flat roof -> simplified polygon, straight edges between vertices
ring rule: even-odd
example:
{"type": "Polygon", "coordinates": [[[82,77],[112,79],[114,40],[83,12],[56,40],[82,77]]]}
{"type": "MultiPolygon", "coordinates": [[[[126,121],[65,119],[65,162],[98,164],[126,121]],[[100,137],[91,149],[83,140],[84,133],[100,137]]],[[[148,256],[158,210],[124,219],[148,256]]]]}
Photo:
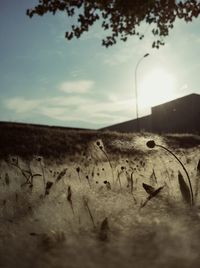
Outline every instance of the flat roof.
{"type": "Polygon", "coordinates": [[[194,93],[187,95],[174,99],[170,101],[165,102],[158,105],[153,106],[150,108],[158,107],[164,105],[168,103],[179,101],[179,100],[188,98],[196,96],[196,97],[200,97],[200,94],[194,93]]]}

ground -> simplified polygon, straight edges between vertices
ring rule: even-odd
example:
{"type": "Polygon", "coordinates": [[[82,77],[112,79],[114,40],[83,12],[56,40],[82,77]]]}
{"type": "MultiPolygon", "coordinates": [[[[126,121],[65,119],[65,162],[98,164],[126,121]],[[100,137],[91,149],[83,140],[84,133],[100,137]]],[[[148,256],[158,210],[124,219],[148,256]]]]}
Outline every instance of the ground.
{"type": "MultiPolygon", "coordinates": [[[[7,126],[1,127],[0,194],[0,267],[101,267],[199,267],[200,263],[199,251],[200,241],[200,201],[198,196],[200,173],[199,167],[200,151],[200,137],[196,135],[156,135],[148,133],[132,134],[126,134],[58,129],[46,129],[30,126],[7,126]],[[145,143],[152,139],[158,144],[168,148],[181,160],[191,179],[195,202],[193,206],[186,199],[177,177],[180,172],[185,183],[189,186],[186,174],[176,159],[162,148],[148,148],[145,143]],[[149,196],[148,186],[154,191],[163,186],[158,194],[146,201],[149,196]],[[146,191],[143,183],[147,185],[146,191]]],[[[185,188],[186,194],[190,195],[189,188],[185,188]]]]}

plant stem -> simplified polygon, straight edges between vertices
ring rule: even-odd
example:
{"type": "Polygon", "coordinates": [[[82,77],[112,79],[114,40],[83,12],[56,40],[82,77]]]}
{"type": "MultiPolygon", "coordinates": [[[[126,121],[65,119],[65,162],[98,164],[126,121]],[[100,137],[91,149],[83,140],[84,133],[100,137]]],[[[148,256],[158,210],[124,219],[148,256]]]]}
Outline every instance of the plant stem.
{"type": "Polygon", "coordinates": [[[92,222],[94,229],[96,228],[93,216],[88,204],[88,202],[84,197],[83,199],[85,206],[87,209],[92,222]]]}
{"type": "Polygon", "coordinates": [[[44,190],[45,190],[46,185],[46,181],[45,176],[44,169],[41,162],[40,161],[40,165],[42,172],[43,178],[44,190]]]}
{"type": "Polygon", "coordinates": [[[113,185],[114,183],[114,179],[113,168],[111,164],[110,160],[107,154],[104,149],[101,149],[102,153],[103,152],[107,159],[111,168],[112,175],[113,185]]]}
{"type": "Polygon", "coordinates": [[[118,172],[118,174],[117,178],[119,182],[120,188],[121,191],[122,189],[121,181],[120,177],[121,173],[118,172]]]}

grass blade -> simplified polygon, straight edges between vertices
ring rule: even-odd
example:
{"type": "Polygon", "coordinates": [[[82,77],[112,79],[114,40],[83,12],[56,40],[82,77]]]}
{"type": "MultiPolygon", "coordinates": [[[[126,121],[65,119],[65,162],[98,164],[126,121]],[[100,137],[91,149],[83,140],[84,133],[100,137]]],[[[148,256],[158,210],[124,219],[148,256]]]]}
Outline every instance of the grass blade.
{"type": "Polygon", "coordinates": [[[53,182],[47,181],[45,191],[45,196],[50,194],[49,193],[49,192],[52,186],[53,186],[53,182]]]}
{"type": "Polygon", "coordinates": [[[93,225],[94,229],[96,228],[93,215],[92,214],[92,213],[88,204],[88,202],[87,198],[83,197],[83,201],[85,206],[87,209],[91,220],[93,225]]]}
{"type": "Polygon", "coordinates": [[[154,193],[155,189],[155,188],[150,185],[143,183],[142,185],[146,192],[150,195],[152,195],[154,193]]]}
{"type": "Polygon", "coordinates": [[[200,158],[197,165],[197,174],[200,174],[200,158]]]}
{"type": "Polygon", "coordinates": [[[99,239],[102,241],[107,241],[108,239],[108,232],[109,228],[108,219],[107,216],[102,222],[100,228],[99,235],[99,239]]]}
{"type": "Polygon", "coordinates": [[[186,203],[191,204],[191,196],[189,188],[186,183],[181,173],[180,172],[179,170],[178,177],[179,185],[181,193],[183,198],[186,203]]]}
{"type": "Polygon", "coordinates": [[[67,169],[66,167],[64,170],[60,172],[56,179],[56,183],[62,179],[63,177],[64,176],[65,176],[67,169]]]}
{"type": "Polygon", "coordinates": [[[144,183],[143,182],[143,186],[147,193],[148,193],[147,190],[148,192],[149,190],[149,195],[144,202],[145,203],[142,203],[140,208],[143,208],[152,198],[157,196],[160,191],[165,187],[165,185],[158,188],[156,190],[151,186],[144,183]]]}
{"type": "Polygon", "coordinates": [[[72,193],[71,188],[72,187],[68,186],[68,190],[67,199],[70,205],[73,215],[75,215],[73,206],[72,197],[72,193]]]}

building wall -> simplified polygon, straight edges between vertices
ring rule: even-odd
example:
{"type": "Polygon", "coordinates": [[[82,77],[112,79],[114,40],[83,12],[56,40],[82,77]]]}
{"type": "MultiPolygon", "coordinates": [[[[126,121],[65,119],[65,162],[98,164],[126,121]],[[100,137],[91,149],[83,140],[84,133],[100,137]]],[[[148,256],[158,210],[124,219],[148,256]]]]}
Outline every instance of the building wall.
{"type": "MultiPolygon", "coordinates": [[[[194,132],[200,133],[200,94],[192,94],[154,107],[150,110],[152,111],[151,115],[146,116],[139,118],[139,126],[140,130],[143,130],[148,132],[163,133],[196,133],[194,132]]],[[[103,128],[102,130],[108,130],[122,132],[137,132],[138,130],[137,124],[137,120],[135,119],[103,128]]]]}
{"type": "Polygon", "coordinates": [[[152,107],[152,128],[154,132],[162,133],[163,132],[175,132],[180,133],[200,132],[200,95],[196,94],[192,94],[187,96],[180,98],[158,106],[152,107]]]}
{"type": "MultiPolygon", "coordinates": [[[[137,119],[133,119],[135,120],[131,120],[121,123],[106,127],[101,130],[108,130],[122,132],[130,133],[133,132],[137,132],[138,130],[138,128],[137,119]]],[[[139,126],[140,130],[142,130],[150,132],[152,131],[151,122],[151,115],[147,115],[149,116],[146,116],[139,118],[139,126]]]]}

